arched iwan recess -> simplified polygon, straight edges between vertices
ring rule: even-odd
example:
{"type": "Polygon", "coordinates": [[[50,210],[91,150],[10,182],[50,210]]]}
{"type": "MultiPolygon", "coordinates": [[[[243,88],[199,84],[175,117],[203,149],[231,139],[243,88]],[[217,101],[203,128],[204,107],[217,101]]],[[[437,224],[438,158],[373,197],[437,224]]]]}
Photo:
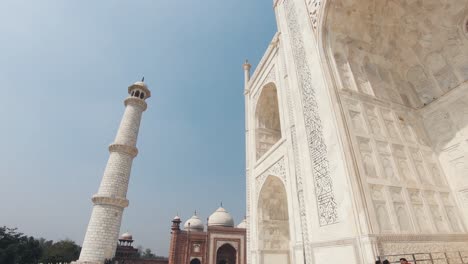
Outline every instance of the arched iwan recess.
{"type": "Polygon", "coordinates": [[[191,264],[201,264],[200,260],[197,258],[195,258],[191,260],[190,263],[191,264]]]}
{"type": "Polygon", "coordinates": [[[260,192],[258,206],[258,245],[260,252],[260,263],[265,264],[286,264],[290,263],[290,255],[289,248],[290,238],[289,223],[287,199],[285,187],[279,178],[270,175],[266,180],[260,192]]]}
{"type": "Polygon", "coordinates": [[[224,245],[220,247],[217,251],[216,264],[236,264],[236,257],[237,253],[236,249],[229,244],[224,244],[224,245]]]}
{"type": "Polygon", "coordinates": [[[255,113],[256,123],[255,137],[256,141],[256,158],[258,159],[264,155],[274,144],[280,140],[281,136],[281,129],[279,111],[279,107],[276,87],[272,82],[264,86],[258,100],[255,113]]]}

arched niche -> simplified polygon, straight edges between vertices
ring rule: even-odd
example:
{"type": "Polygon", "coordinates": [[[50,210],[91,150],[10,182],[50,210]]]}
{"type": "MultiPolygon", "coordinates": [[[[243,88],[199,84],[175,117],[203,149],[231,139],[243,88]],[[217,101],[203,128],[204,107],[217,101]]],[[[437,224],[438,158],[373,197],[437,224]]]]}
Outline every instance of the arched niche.
{"type": "Polygon", "coordinates": [[[227,243],[218,248],[216,255],[216,264],[236,264],[237,258],[237,252],[235,248],[231,245],[227,243]]]}
{"type": "Polygon", "coordinates": [[[290,241],[289,218],[288,213],[288,205],[286,191],[284,184],[278,177],[272,176],[268,176],[259,194],[258,207],[258,215],[257,220],[258,232],[257,236],[260,253],[261,264],[286,264],[290,263],[290,251],[289,247],[290,241]]]}
{"type": "Polygon", "coordinates": [[[256,105],[255,118],[256,123],[255,126],[256,155],[257,159],[261,158],[273,145],[281,139],[281,129],[277,91],[275,84],[271,83],[264,86],[259,97],[256,105]]]}

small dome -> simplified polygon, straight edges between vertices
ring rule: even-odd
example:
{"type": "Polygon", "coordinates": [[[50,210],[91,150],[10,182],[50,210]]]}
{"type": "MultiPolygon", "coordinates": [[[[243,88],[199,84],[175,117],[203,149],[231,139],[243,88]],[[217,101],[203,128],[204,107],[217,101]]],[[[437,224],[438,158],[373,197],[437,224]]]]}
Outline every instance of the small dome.
{"type": "Polygon", "coordinates": [[[174,220],[180,220],[180,218],[177,214],[173,219],[174,220]]]}
{"type": "Polygon", "coordinates": [[[237,225],[237,228],[241,228],[246,229],[247,227],[247,223],[245,217],[242,222],[237,225]]]}
{"type": "Polygon", "coordinates": [[[131,234],[127,232],[123,234],[122,234],[120,238],[122,240],[133,240],[133,238],[131,234]]]}
{"type": "Polygon", "coordinates": [[[146,84],[145,83],[141,81],[138,81],[136,82],[132,85],[137,86],[142,86],[146,88],[148,88],[146,84]]]}
{"type": "Polygon", "coordinates": [[[230,227],[234,227],[234,222],[232,216],[222,207],[220,207],[209,217],[208,222],[208,226],[219,226],[230,227]]]}
{"type": "Polygon", "coordinates": [[[197,215],[195,214],[189,219],[185,222],[184,227],[185,230],[196,231],[203,231],[204,229],[204,225],[203,223],[197,215]]]}

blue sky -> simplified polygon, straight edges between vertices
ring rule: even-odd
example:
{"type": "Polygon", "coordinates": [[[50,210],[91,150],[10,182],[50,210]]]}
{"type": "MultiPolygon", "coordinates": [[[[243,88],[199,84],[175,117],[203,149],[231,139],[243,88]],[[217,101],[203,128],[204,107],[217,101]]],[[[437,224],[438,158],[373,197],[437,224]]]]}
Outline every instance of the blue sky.
{"type": "Polygon", "coordinates": [[[82,243],[92,207],[90,198],[97,191],[108,156],[107,147],[113,140],[124,110],[123,102],[128,86],[143,76],[152,91],[148,110],[144,113],[138,144],[139,156],[135,159],[128,194],[130,205],[125,211],[121,232],[132,232],[137,244],[150,248],[160,255],[167,255],[172,217],[178,212],[184,221],[197,209],[202,220],[216,209],[221,201],[238,223],[245,215],[243,74],[241,64],[248,57],[255,68],[276,30],[271,0],[252,1],[248,0],[224,1],[216,0],[116,1],[40,1],[2,0],[0,4],[0,89],[1,93],[0,118],[2,125],[0,132],[0,224],[18,228],[26,234],[55,240],[69,238],[82,243]]]}

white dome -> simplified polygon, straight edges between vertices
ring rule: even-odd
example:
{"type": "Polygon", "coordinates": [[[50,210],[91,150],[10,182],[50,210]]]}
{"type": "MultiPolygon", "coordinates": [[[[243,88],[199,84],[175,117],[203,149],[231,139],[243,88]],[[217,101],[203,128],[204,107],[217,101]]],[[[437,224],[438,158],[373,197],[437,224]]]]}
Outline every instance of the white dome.
{"type": "Polygon", "coordinates": [[[131,240],[133,239],[131,234],[127,232],[123,234],[122,234],[120,238],[122,240],[131,240]]]}
{"type": "Polygon", "coordinates": [[[242,222],[237,225],[237,228],[241,228],[246,229],[247,227],[247,223],[245,217],[242,222]]]}
{"type": "Polygon", "coordinates": [[[196,214],[189,219],[185,222],[184,227],[185,230],[196,231],[203,231],[204,229],[204,225],[203,223],[196,214]]]}
{"type": "Polygon", "coordinates": [[[208,226],[219,226],[230,227],[234,227],[234,222],[232,216],[222,207],[220,207],[209,217],[208,222],[208,226]]]}

